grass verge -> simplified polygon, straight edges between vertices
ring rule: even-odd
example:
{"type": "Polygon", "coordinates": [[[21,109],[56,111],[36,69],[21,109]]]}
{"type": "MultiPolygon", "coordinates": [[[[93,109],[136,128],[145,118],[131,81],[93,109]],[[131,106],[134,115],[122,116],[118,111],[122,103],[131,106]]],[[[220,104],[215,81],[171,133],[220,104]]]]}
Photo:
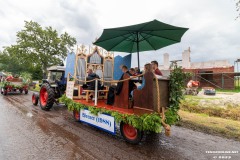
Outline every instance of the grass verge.
{"type": "Polygon", "coordinates": [[[240,121],[240,106],[233,106],[230,102],[229,104],[225,104],[226,106],[225,108],[218,106],[210,102],[214,99],[205,99],[206,104],[204,105],[205,106],[201,105],[199,98],[188,98],[188,97],[184,100],[182,101],[180,106],[181,110],[196,113],[201,113],[211,116],[219,117],[227,119],[238,120],[240,121]]]}
{"type": "Polygon", "coordinates": [[[223,93],[225,92],[230,93],[239,93],[240,91],[240,89],[238,88],[236,89],[231,90],[223,89],[216,89],[217,93],[221,93],[219,92],[223,93]]]}
{"type": "Polygon", "coordinates": [[[30,91],[39,92],[39,90],[31,88],[29,89],[30,91]]]}
{"type": "Polygon", "coordinates": [[[36,88],[32,88],[32,87],[28,89],[31,91],[39,92],[40,90],[40,86],[38,84],[34,87],[36,88]]]}
{"type": "Polygon", "coordinates": [[[229,138],[234,139],[240,141],[240,122],[232,120],[215,117],[211,117],[205,114],[192,113],[180,110],[179,113],[180,117],[182,118],[180,122],[177,123],[178,126],[180,126],[196,130],[210,134],[218,135],[220,136],[229,138]]]}

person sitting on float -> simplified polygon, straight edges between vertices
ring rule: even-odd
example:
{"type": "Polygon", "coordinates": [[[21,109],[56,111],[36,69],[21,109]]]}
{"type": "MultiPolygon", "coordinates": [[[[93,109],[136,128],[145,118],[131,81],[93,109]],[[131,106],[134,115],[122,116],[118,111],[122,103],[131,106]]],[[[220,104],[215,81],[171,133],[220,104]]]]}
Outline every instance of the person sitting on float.
{"type": "Polygon", "coordinates": [[[133,76],[137,76],[138,75],[135,70],[134,68],[131,68],[129,71],[132,77],[133,76]]]}
{"type": "MultiPolygon", "coordinates": [[[[122,71],[123,73],[120,79],[121,80],[123,80],[123,77],[125,73],[129,75],[129,76],[133,76],[132,75],[128,69],[127,66],[123,65],[122,67],[122,71]]],[[[129,96],[131,96],[131,90],[132,92],[135,87],[135,85],[133,81],[129,81],[129,96]]],[[[117,85],[117,89],[118,91],[118,87],[117,85]]],[[[123,85],[122,83],[121,85],[123,85]]]]}
{"type": "Polygon", "coordinates": [[[141,74],[140,69],[137,67],[134,68],[136,74],[138,75],[141,74]]]}
{"type": "MultiPolygon", "coordinates": [[[[146,73],[151,72],[152,72],[152,67],[150,63],[148,63],[144,65],[144,74],[143,72],[144,76],[146,73]]],[[[136,88],[139,90],[142,90],[145,85],[145,79],[143,75],[142,82],[142,84],[136,88]]],[[[133,98],[133,92],[132,90],[131,95],[133,98]]]]}
{"type": "Polygon", "coordinates": [[[152,61],[151,64],[152,64],[153,72],[154,74],[159,76],[163,76],[161,72],[158,67],[158,62],[156,61],[152,61]]]}
{"type": "MultiPolygon", "coordinates": [[[[92,69],[88,69],[87,74],[88,72],[88,75],[86,79],[88,81],[93,80],[97,78],[97,79],[101,79],[100,78],[95,72],[94,74],[92,69]]],[[[87,87],[88,85],[87,89],[90,90],[95,90],[95,81],[90,81],[92,82],[87,82],[87,87]]],[[[101,87],[101,84],[99,80],[98,82],[98,89],[102,88],[101,87]]]]}
{"type": "Polygon", "coordinates": [[[125,73],[127,73],[130,77],[131,75],[132,74],[128,71],[128,67],[126,65],[122,65],[121,68],[121,69],[123,73],[120,79],[120,81],[125,73]]]}

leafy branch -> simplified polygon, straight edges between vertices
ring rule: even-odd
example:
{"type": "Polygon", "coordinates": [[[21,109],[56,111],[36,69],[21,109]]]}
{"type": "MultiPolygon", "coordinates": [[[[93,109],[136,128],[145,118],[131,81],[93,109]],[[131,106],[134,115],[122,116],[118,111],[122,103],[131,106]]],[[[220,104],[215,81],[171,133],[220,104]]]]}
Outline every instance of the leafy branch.
{"type": "Polygon", "coordinates": [[[165,114],[166,118],[165,122],[170,125],[172,125],[176,123],[176,122],[180,120],[180,116],[178,115],[178,111],[180,108],[180,101],[185,98],[184,97],[182,90],[184,89],[185,85],[185,80],[190,77],[190,73],[184,73],[181,67],[180,67],[176,65],[174,67],[173,65],[173,70],[171,71],[170,78],[170,97],[169,102],[170,100],[170,105],[168,109],[165,114]]]}
{"type": "Polygon", "coordinates": [[[239,12],[239,13],[236,19],[240,17],[240,0],[235,0],[236,2],[236,11],[239,12]]]}

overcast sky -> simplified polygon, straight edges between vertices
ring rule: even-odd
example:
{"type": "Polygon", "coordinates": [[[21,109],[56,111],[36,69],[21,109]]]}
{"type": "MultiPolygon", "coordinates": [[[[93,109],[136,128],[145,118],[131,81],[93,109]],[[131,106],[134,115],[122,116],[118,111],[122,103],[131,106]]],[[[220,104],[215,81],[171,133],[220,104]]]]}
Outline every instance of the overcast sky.
{"type": "MultiPolygon", "coordinates": [[[[56,29],[60,33],[67,32],[72,36],[76,37],[78,44],[91,44],[96,38],[100,36],[104,28],[118,27],[140,23],[155,19],[172,25],[189,28],[183,37],[181,43],[175,44],[156,51],[149,52],[141,54],[141,65],[152,60],[158,60],[161,64],[163,60],[163,53],[170,53],[170,60],[180,59],[182,51],[191,46],[191,60],[195,62],[211,60],[221,60],[226,59],[231,62],[240,57],[240,19],[235,20],[238,14],[235,8],[235,0],[37,0],[0,0],[0,51],[4,46],[8,46],[15,43],[16,39],[16,32],[22,29],[24,25],[24,20],[28,21],[32,20],[37,22],[44,27],[51,26],[56,29]]],[[[133,60],[133,66],[138,64],[133,60]]]]}

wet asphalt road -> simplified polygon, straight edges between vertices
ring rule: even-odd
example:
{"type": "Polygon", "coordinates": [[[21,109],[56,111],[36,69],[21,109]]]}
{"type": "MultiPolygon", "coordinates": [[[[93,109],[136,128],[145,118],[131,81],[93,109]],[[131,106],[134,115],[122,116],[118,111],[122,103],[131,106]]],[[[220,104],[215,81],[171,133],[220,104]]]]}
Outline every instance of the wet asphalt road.
{"type": "Polygon", "coordinates": [[[146,136],[141,144],[137,145],[132,145],[127,143],[121,138],[120,134],[113,136],[90,126],[80,123],[74,121],[71,114],[65,106],[54,106],[51,111],[46,112],[31,104],[31,91],[28,95],[23,95],[15,94],[4,96],[0,95],[0,160],[41,160],[55,160],[90,159],[117,160],[121,159],[128,160],[154,159],[159,160],[164,159],[171,160],[194,159],[199,160],[204,159],[225,159],[240,160],[240,142],[222,138],[221,137],[209,135],[180,127],[172,127],[172,133],[171,137],[167,137],[163,134],[156,134],[146,136]],[[239,151],[235,154],[220,154],[206,153],[206,151],[239,151]]]}

